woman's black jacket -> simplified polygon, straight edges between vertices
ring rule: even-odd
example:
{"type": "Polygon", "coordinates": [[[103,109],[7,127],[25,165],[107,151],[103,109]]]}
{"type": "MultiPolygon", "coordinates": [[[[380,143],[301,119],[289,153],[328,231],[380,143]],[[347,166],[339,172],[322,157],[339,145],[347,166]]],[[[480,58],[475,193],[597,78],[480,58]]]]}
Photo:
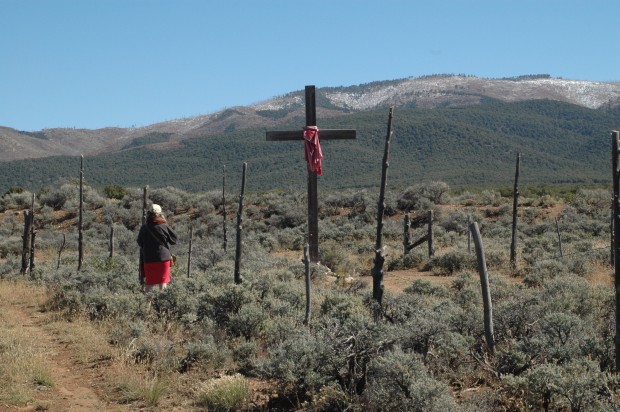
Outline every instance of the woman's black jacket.
{"type": "Polygon", "coordinates": [[[137,242],[141,248],[142,256],[144,262],[159,262],[169,260],[171,259],[170,245],[176,244],[178,239],[176,234],[166,223],[156,224],[146,223],[141,226],[138,236],[137,242]]]}

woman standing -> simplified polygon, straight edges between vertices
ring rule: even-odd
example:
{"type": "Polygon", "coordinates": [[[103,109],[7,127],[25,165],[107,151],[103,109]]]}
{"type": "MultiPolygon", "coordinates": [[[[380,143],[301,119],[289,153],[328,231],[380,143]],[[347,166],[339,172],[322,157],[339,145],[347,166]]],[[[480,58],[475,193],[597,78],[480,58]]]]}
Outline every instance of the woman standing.
{"type": "Polygon", "coordinates": [[[148,293],[155,289],[163,290],[170,281],[170,271],[172,255],[169,246],[177,243],[177,235],[168,225],[162,211],[161,206],[153,204],[147,213],[146,218],[146,222],[141,226],[137,240],[141,250],[145,283],[144,292],[148,293]]]}

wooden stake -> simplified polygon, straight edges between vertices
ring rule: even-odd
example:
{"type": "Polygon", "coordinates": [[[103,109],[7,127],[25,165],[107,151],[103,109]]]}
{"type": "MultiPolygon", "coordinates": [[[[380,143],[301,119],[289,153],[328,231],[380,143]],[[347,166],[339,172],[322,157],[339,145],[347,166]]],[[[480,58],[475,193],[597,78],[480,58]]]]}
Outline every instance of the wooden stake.
{"type": "Polygon", "coordinates": [[[615,371],[620,373],[620,249],[620,216],[620,131],[612,131],[612,155],[613,195],[614,238],[614,272],[615,294],[615,328],[615,371]]]}
{"type": "Polygon", "coordinates": [[[61,255],[66,243],[66,235],[67,234],[63,233],[63,239],[60,246],[58,253],[57,268],[58,269],[59,269],[61,262],[61,255]]]}
{"type": "Polygon", "coordinates": [[[516,258],[517,227],[518,203],[519,192],[518,187],[518,182],[520,169],[521,155],[522,154],[518,153],[516,163],[516,168],[514,184],[513,199],[513,208],[512,231],[512,236],[510,252],[510,261],[514,269],[517,269],[516,258]]]}
{"type": "Polygon", "coordinates": [[[489,351],[493,355],[494,353],[494,342],[492,306],[487,269],[485,255],[483,246],[477,222],[473,222],[471,225],[471,229],[475,245],[482,292],[484,315],[484,322],[485,338],[489,351]]]}
{"type": "Polygon", "coordinates": [[[187,277],[190,278],[191,276],[191,268],[192,252],[193,232],[193,225],[190,224],[189,239],[188,255],[187,270],[187,277]]]}
{"type": "Polygon", "coordinates": [[[381,306],[382,300],[384,290],[383,279],[383,266],[385,259],[385,252],[382,243],[383,220],[385,209],[385,192],[387,184],[387,174],[390,142],[392,134],[392,130],[393,108],[389,108],[387,131],[385,142],[382,166],[382,174],[379,199],[378,204],[376,237],[374,266],[371,272],[373,277],[373,299],[381,306]]]}
{"type": "Polygon", "coordinates": [[[83,179],[84,175],[83,166],[83,155],[81,155],[80,167],[79,194],[79,208],[78,231],[78,266],[77,270],[80,271],[82,267],[84,257],[83,240],[83,179]]]}
{"type": "Polygon", "coordinates": [[[227,226],[226,221],[227,217],[226,208],[226,200],[225,196],[226,182],[226,167],[224,164],[223,169],[223,174],[222,197],[222,204],[223,226],[223,248],[225,253],[227,249],[227,226]]]}
{"type": "Polygon", "coordinates": [[[241,190],[239,198],[239,204],[237,216],[237,231],[236,242],[235,265],[234,280],[236,284],[242,283],[242,277],[240,273],[240,266],[242,243],[242,221],[243,201],[245,189],[246,181],[247,162],[243,163],[242,181],[241,190]]]}

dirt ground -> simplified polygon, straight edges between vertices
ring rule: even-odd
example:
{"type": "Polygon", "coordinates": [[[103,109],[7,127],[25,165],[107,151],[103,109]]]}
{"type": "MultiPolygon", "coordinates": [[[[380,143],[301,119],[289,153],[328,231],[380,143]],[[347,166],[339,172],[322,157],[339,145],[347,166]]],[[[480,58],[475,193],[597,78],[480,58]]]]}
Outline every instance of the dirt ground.
{"type": "Polygon", "coordinates": [[[32,383],[31,400],[24,406],[4,405],[0,403],[0,411],[73,411],[77,412],[94,411],[128,411],[130,407],[106,402],[100,395],[102,388],[98,386],[102,381],[102,368],[98,365],[80,363],[76,361],[76,353],[70,339],[55,332],[48,327],[51,314],[41,312],[36,297],[32,295],[34,288],[29,291],[18,285],[9,289],[5,283],[0,290],[0,330],[5,331],[15,328],[23,328],[37,347],[35,351],[46,354],[41,358],[42,367],[50,373],[51,386],[32,383]]]}

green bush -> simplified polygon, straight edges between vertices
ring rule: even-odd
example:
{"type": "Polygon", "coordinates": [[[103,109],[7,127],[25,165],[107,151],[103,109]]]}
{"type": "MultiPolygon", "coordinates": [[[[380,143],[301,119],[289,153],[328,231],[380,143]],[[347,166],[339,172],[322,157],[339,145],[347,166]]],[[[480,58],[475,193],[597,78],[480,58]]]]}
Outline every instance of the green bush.
{"type": "Polygon", "coordinates": [[[431,377],[422,363],[417,356],[405,353],[401,349],[397,348],[370,362],[369,368],[369,382],[365,397],[372,409],[381,410],[423,412],[432,412],[455,411],[459,408],[450,395],[449,388],[431,377]]]}

